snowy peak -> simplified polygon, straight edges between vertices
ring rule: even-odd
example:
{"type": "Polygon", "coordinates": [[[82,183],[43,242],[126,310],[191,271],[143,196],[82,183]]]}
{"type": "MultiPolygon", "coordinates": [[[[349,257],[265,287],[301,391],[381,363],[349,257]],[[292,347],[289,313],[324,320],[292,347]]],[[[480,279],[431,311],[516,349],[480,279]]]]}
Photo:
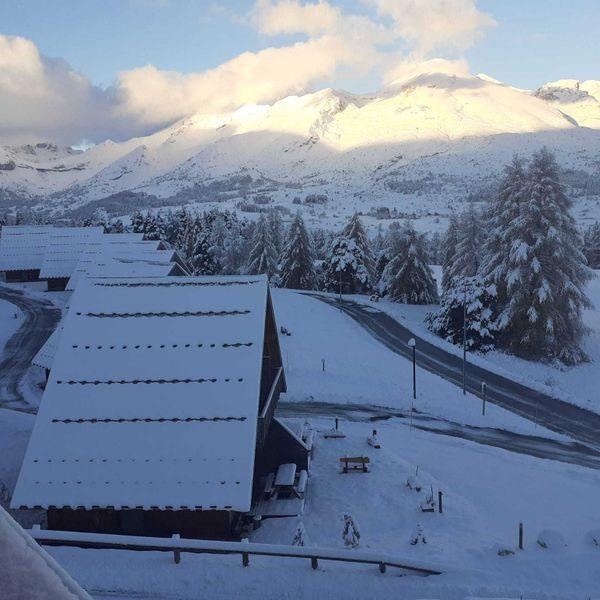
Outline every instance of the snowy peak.
{"type": "Polygon", "coordinates": [[[575,79],[563,79],[548,83],[535,90],[534,95],[550,104],[571,117],[581,126],[600,129],[600,81],[592,80],[583,82],[575,79]]]}

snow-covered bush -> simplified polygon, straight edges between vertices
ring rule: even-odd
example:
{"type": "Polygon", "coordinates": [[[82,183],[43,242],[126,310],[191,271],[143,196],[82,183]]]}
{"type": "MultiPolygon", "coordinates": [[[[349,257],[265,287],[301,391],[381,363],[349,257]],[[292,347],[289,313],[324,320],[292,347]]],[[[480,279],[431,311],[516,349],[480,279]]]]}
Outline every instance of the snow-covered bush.
{"type": "Polygon", "coordinates": [[[371,291],[375,280],[375,268],[367,235],[357,214],[355,214],[340,234],[333,239],[329,255],[323,265],[324,269],[325,289],[329,291],[353,294],[358,293],[365,293],[371,291]]]}
{"type": "Polygon", "coordinates": [[[360,543],[360,534],[359,529],[357,524],[353,518],[350,514],[344,514],[344,526],[343,530],[342,535],[344,542],[345,547],[350,548],[357,548],[360,543]]]}
{"type": "Polygon", "coordinates": [[[494,347],[495,337],[497,333],[495,318],[496,290],[494,284],[485,284],[480,277],[470,277],[462,280],[453,279],[449,288],[442,295],[441,306],[438,312],[428,314],[426,320],[428,328],[437,335],[456,345],[462,345],[465,306],[466,304],[466,347],[470,350],[488,351],[494,347]]]}

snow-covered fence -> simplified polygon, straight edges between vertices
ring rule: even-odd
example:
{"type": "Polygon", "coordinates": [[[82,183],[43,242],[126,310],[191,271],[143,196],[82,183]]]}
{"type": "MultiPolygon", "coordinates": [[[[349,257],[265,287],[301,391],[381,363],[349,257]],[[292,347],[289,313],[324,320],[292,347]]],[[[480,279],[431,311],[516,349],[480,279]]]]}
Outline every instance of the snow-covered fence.
{"type": "Polygon", "coordinates": [[[158,551],[173,552],[175,556],[183,552],[203,554],[241,554],[243,565],[248,567],[250,555],[309,559],[313,569],[317,569],[319,560],[377,565],[381,573],[385,573],[387,567],[397,568],[412,574],[421,576],[438,575],[443,572],[437,566],[422,563],[416,564],[410,559],[405,560],[386,555],[362,551],[265,544],[261,543],[182,539],[178,537],[165,538],[59,531],[32,529],[27,532],[40,544],[59,546],[71,546],[98,549],[114,549],[140,551],[158,551]]]}

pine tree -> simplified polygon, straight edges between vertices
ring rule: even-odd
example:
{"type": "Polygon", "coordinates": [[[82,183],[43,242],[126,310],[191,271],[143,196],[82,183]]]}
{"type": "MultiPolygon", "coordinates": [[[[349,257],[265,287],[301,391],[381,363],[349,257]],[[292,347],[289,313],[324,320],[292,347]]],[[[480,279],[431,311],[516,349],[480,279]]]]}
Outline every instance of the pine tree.
{"type": "Polygon", "coordinates": [[[249,251],[249,242],[245,235],[241,224],[235,219],[227,231],[223,244],[223,251],[219,258],[222,273],[229,274],[239,274],[244,270],[246,258],[249,251]]]}
{"type": "Polygon", "coordinates": [[[442,249],[443,259],[442,268],[442,289],[444,290],[449,288],[451,284],[451,270],[455,258],[458,239],[459,221],[456,213],[450,213],[448,225],[443,238],[442,249]]]}
{"type": "Polygon", "coordinates": [[[589,267],[593,269],[600,269],[600,222],[597,221],[586,230],[584,238],[584,251],[589,267]]]}
{"type": "Polygon", "coordinates": [[[214,275],[217,271],[217,266],[212,256],[210,249],[210,245],[206,234],[200,233],[197,237],[192,256],[190,260],[194,275],[214,275]]]}
{"type": "Polygon", "coordinates": [[[329,256],[324,265],[325,288],[330,291],[353,294],[370,292],[375,284],[376,272],[367,235],[357,214],[355,214],[342,231],[333,241],[329,256]]]}
{"type": "Polygon", "coordinates": [[[269,213],[268,222],[271,233],[271,240],[276,252],[277,257],[281,256],[285,243],[285,234],[284,227],[280,212],[278,210],[274,210],[269,213]]]}
{"type": "Polygon", "coordinates": [[[499,320],[504,342],[510,351],[519,355],[532,358],[558,359],[571,365],[586,358],[578,344],[584,330],[581,318],[582,309],[591,305],[583,290],[591,275],[581,250],[581,240],[569,210],[571,206],[560,182],[559,169],[553,156],[546,148],[534,154],[527,172],[527,184],[525,200],[519,204],[519,214],[501,233],[509,245],[509,252],[499,270],[506,273],[506,293],[499,320]]]}
{"type": "Polygon", "coordinates": [[[246,271],[249,274],[267,274],[270,278],[277,274],[277,259],[276,252],[271,240],[271,230],[263,213],[256,224],[252,240],[252,248],[248,256],[246,271]]]}
{"type": "Polygon", "coordinates": [[[484,241],[483,229],[479,214],[472,204],[460,215],[458,222],[458,227],[456,233],[456,241],[454,253],[452,259],[446,267],[447,271],[447,281],[452,285],[452,280],[475,276],[479,271],[482,245],[484,241]]]}
{"type": "Polygon", "coordinates": [[[137,209],[131,216],[131,231],[134,233],[144,233],[144,222],[145,218],[143,214],[137,209]]]}
{"type": "Polygon", "coordinates": [[[435,304],[438,300],[437,285],[427,261],[428,258],[423,235],[418,234],[410,221],[407,221],[401,230],[396,232],[392,231],[388,252],[390,259],[383,272],[380,283],[380,293],[387,296],[393,301],[411,304],[435,304]]]}
{"type": "Polygon", "coordinates": [[[305,290],[314,290],[317,286],[317,278],[315,268],[315,258],[311,240],[300,214],[297,214],[290,227],[287,241],[281,259],[281,268],[279,284],[281,287],[305,290]]]}
{"type": "Polygon", "coordinates": [[[524,160],[515,155],[510,165],[504,167],[504,176],[500,184],[497,195],[490,201],[484,216],[485,228],[487,232],[483,247],[483,256],[481,264],[480,273],[485,281],[495,283],[499,305],[507,305],[507,287],[509,263],[508,259],[510,255],[513,238],[519,239],[526,235],[525,231],[517,231],[518,227],[523,227],[525,223],[519,220],[522,206],[526,201],[528,183],[524,160]]]}
{"type": "Polygon", "coordinates": [[[485,351],[493,349],[497,330],[495,313],[496,303],[496,289],[494,284],[485,284],[481,277],[476,276],[463,279],[456,279],[452,280],[453,285],[443,292],[439,312],[427,314],[426,321],[429,329],[437,335],[456,345],[462,346],[463,340],[464,315],[466,307],[466,349],[485,351]]]}

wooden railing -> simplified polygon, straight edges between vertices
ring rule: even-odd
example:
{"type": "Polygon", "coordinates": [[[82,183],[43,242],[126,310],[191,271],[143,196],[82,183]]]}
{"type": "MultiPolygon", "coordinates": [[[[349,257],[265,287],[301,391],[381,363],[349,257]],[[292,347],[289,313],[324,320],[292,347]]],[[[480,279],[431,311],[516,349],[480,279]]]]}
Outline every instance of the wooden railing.
{"type": "Polygon", "coordinates": [[[237,542],[185,539],[176,536],[165,538],[45,530],[34,528],[27,532],[41,544],[60,546],[73,546],[83,548],[173,552],[175,561],[179,564],[181,552],[204,554],[236,554],[242,556],[242,563],[246,568],[250,563],[250,555],[294,558],[310,560],[312,569],[318,569],[318,560],[376,565],[381,573],[385,573],[388,567],[398,568],[411,574],[423,576],[438,575],[443,572],[433,565],[415,564],[410,560],[402,560],[386,555],[356,550],[346,550],[251,543],[247,541],[237,542]]]}

